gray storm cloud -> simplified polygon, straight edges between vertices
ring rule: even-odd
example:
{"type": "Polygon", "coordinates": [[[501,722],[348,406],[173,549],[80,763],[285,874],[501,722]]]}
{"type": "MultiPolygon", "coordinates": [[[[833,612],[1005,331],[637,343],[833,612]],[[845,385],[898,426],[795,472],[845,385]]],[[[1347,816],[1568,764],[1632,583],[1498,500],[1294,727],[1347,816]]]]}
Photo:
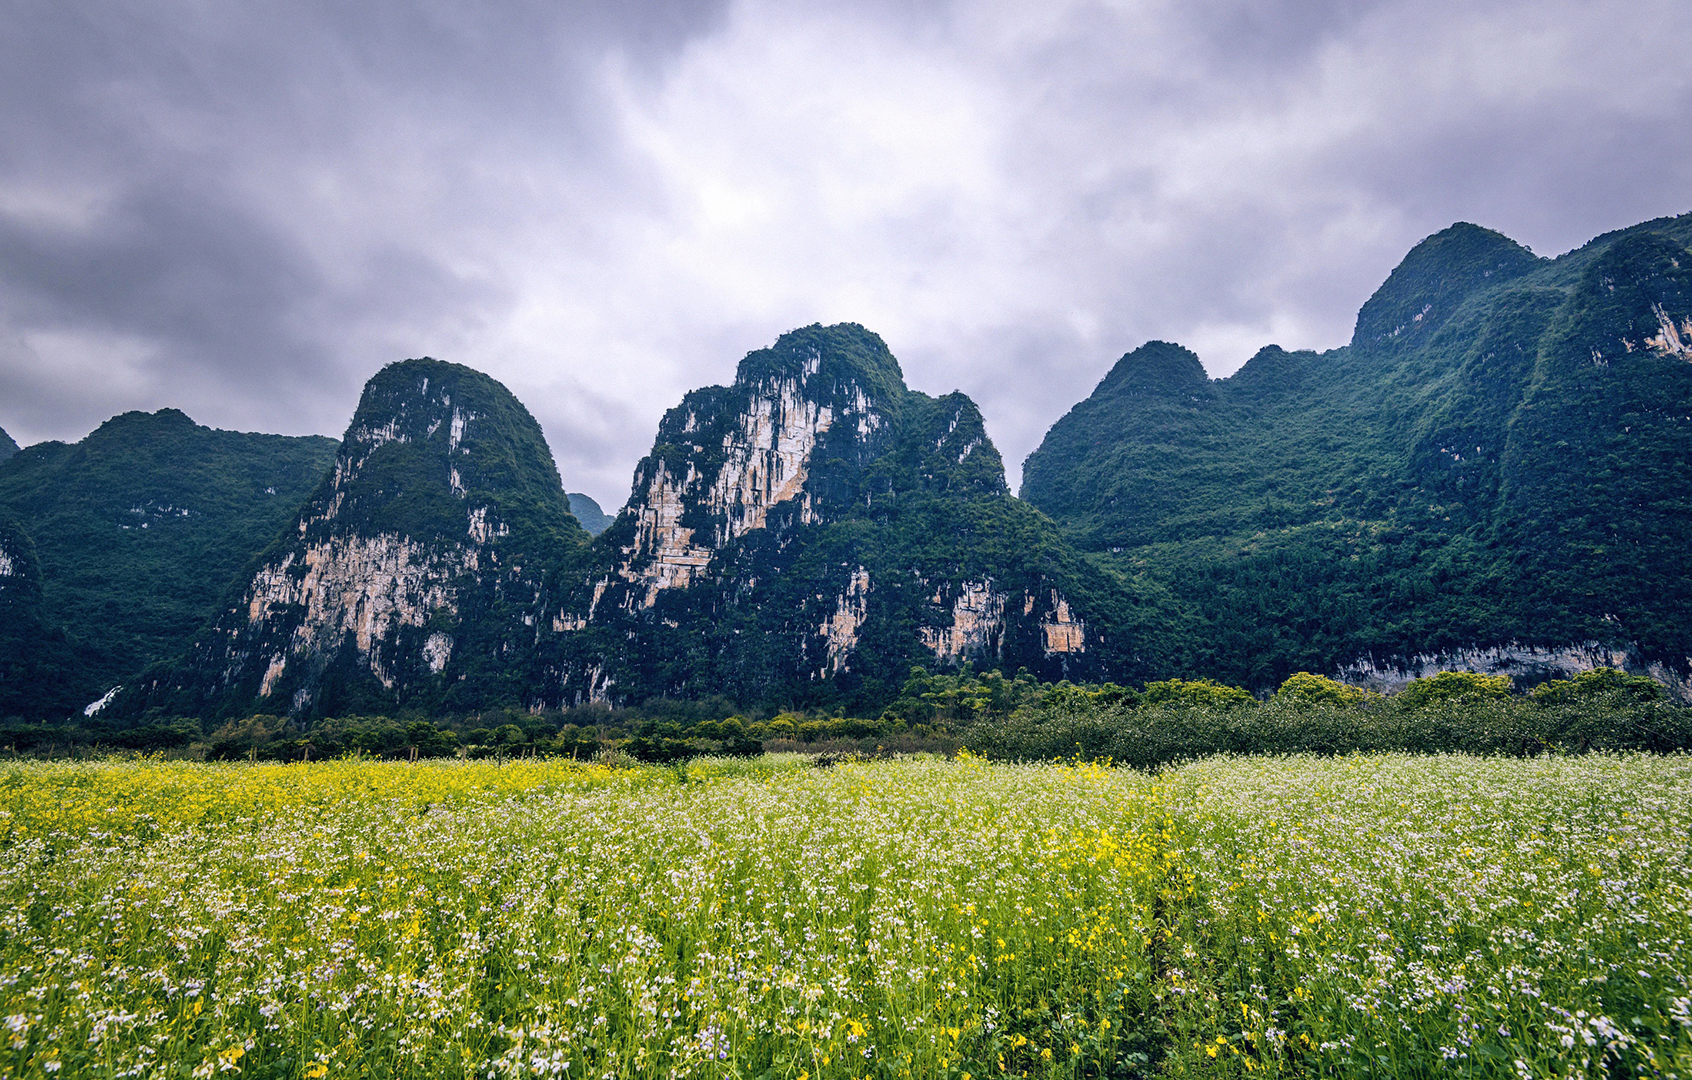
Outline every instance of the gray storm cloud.
{"type": "Polygon", "coordinates": [[[970,392],[1013,465],[1123,352],[1154,336],[1190,344],[1216,376],[1231,372],[1262,344],[1322,348],[1346,341],[1356,309],[1412,243],[1456,220],[1474,220],[1552,254],[1608,229],[1691,208],[1692,152],[1678,131],[1692,107],[1691,35],[1677,3],[1274,2],[689,4],[285,3],[250,7],[151,2],[86,7],[26,0],[10,7],[0,61],[0,424],[22,441],[79,437],[115,411],[173,405],[216,427],[338,434],[365,379],[386,361],[425,354],[475,365],[508,383],[542,421],[568,486],[617,505],[661,413],[691,387],[730,378],[737,358],[797,324],[854,320],[883,334],[918,389],[970,392]]]}

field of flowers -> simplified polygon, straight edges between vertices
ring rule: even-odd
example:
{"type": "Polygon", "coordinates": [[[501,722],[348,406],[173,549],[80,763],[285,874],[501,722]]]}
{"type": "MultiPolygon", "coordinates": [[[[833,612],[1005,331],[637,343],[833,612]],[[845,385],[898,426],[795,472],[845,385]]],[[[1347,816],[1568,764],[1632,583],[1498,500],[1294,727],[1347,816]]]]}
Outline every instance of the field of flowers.
{"type": "Polygon", "coordinates": [[[0,767],[0,1076],[484,1077],[673,1077],[1304,1076],[1692,1076],[1692,758],[1594,755],[1523,760],[1425,756],[1213,759],[1155,774],[1099,767],[914,760],[813,767],[798,757],[623,770],[563,761],[253,765],[162,762],[12,763],[0,767]]]}

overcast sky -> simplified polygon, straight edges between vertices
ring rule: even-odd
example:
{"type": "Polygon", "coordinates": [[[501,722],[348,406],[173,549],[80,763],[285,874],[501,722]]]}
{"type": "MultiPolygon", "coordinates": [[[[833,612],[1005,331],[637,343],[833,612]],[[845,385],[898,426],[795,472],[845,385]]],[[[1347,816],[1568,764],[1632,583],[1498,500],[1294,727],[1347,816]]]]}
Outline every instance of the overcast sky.
{"type": "Polygon", "coordinates": [[[116,411],[174,406],[217,428],[340,435],[365,380],[384,363],[420,354],[469,364],[502,379],[541,420],[567,486],[619,506],[662,413],[692,387],[730,380],[739,357],[798,325],[856,320],[883,335],[916,389],[973,395],[1017,482],[1022,458],[1122,353],[1153,337],[1184,342],[1222,377],[1266,343],[1325,349],[1348,341],[1356,310],[1415,241],[1459,219],[1499,229],[1542,254],[1557,254],[1603,231],[1692,208],[1692,31],[1684,1],[1266,0],[727,2],[291,2],[0,0],[0,425],[22,442],[79,438],[116,411]]]}

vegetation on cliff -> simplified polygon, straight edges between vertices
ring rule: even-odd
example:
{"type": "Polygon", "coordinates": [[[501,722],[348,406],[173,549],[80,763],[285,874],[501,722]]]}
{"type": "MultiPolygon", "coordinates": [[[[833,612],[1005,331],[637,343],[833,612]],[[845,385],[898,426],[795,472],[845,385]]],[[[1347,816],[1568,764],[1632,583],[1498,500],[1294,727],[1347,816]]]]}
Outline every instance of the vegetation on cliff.
{"type": "Polygon", "coordinates": [[[1009,495],[1000,458],[972,401],[958,392],[937,398],[905,387],[900,367],[881,339],[858,325],[803,328],[744,358],[733,385],[693,391],[663,419],[651,454],[638,465],[630,504],[594,545],[595,568],[559,610],[559,621],[582,628],[555,638],[537,693],[550,703],[567,704],[601,694],[621,700],[724,694],[749,706],[831,708],[876,712],[897,694],[913,664],[1026,667],[1045,679],[1110,677],[1129,665],[1134,607],[1105,575],[1085,562],[1044,515],[1009,495]]]}

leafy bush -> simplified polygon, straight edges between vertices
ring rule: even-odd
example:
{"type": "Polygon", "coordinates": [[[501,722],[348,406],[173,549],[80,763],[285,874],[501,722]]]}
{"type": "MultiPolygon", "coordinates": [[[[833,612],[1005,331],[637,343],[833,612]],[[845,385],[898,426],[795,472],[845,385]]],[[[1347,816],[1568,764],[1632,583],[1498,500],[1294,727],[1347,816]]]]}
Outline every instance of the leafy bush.
{"type": "Polygon", "coordinates": [[[1322,703],[1334,705],[1359,705],[1369,698],[1368,692],[1360,688],[1326,677],[1307,672],[1297,672],[1287,678],[1277,691],[1276,697],[1310,703],[1322,703]]]}
{"type": "Polygon", "coordinates": [[[1206,677],[1192,680],[1173,679],[1148,683],[1141,698],[1148,704],[1184,705],[1192,707],[1225,709],[1254,702],[1253,696],[1241,688],[1222,685],[1206,677]]]}
{"type": "Polygon", "coordinates": [[[1581,673],[1568,680],[1553,680],[1535,688],[1530,695],[1541,704],[1566,704],[1597,699],[1617,699],[1635,703],[1661,701],[1665,696],[1663,686],[1649,677],[1632,675],[1613,668],[1599,668],[1591,671],[1581,673]]]}
{"type": "Polygon", "coordinates": [[[1507,675],[1492,676],[1464,671],[1442,671],[1433,676],[1414,680],[1396,696],[1399,705],[1409,708],[1418,708],[1440,703],[1505,699],[1511,695],[1514,681],[1507,675]]]}

